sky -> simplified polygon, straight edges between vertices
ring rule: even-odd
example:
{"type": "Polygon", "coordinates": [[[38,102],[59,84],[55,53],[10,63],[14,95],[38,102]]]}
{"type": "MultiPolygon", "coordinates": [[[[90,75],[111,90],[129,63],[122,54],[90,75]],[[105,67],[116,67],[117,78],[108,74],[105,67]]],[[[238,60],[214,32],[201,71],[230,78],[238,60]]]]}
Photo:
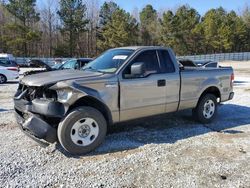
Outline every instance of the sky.
{"type": "MultiPolygon", "coordinates": [[[[116,3],[122,8],[131,13],[137,7],[139,11],[148,4],[151,4],[156,10],[160,11],[169,10],[167,9],[175,10],[181,5],[187,4],[196,9],[199,13],[199,14],[203,15],[207,12],[206,11],[212,8],[217,8],[221,6],[228,11],[233,10],[237,12],[235,13],[241,13],[245,5],[246,5],[250,6],[250,0],[112,0],[116,3]]],[[[57,9],[57,4],[58,0],[37,0],[37,4],[39,8],[41,8],[45,6],[48,2],[52,2],[54,8],[57,9]]],[[[104,2],[105,0],[97,0],[100,7],[104,2]]],[[[85,1],[93,1],[91,0],[82,0],[85,1]]],[[[106,0],[106,1],[110,1],[111,0],[106,0]]]]}
{"type": "MultiPolygon", "coordinates": [[[[188,4],[193,8],[194,8],[202,15],[208,10],[212,8],[217,8],[221,6],[225,9],[229,11],[234,9],[237,13],[241,11],[246,4],[250,5],[250,0],[112,0],[115,2],[122,8],[129,12],[133,11],[136,7],[140,10],[147,4],[152,4],[154,8],[158,10],[175,9],[179,6],[184,4],[188,4]]],[[[101,0],[101,5],[104,1],[105,0],[101,0]]]]}

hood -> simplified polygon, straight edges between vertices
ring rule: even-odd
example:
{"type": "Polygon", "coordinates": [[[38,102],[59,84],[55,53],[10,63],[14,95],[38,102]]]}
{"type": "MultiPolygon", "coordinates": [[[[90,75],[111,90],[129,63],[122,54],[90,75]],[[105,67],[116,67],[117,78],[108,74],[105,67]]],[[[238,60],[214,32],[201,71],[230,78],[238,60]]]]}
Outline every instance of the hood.
{"type": "Polygon", "coordinates": [[[55,83],[61,81],[75,79],[84,78],[97,77],[103,75],[103,73],[89,71],[71,70],[62,70],[58,71],[53,71],[35,74],[27,76],[22,79],[21,78],[21,83],[31,86],[41,86],[55,83]]]}

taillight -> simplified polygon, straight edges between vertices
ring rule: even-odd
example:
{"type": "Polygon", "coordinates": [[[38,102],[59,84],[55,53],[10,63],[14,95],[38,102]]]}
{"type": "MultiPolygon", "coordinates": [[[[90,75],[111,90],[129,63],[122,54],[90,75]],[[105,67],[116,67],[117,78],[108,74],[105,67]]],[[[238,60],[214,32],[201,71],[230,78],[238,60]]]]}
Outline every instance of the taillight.
{"type": "Polygon", "coordinates": [[[234,73],[232,73],[231,76],[230,86],[233,87],[234,77],[234,73]]]}
{"type": "Polygon", "coordinates": [[[8,67],[7,70],[16,71],[18,71],[18,68],[14,67],[8,67]]]}

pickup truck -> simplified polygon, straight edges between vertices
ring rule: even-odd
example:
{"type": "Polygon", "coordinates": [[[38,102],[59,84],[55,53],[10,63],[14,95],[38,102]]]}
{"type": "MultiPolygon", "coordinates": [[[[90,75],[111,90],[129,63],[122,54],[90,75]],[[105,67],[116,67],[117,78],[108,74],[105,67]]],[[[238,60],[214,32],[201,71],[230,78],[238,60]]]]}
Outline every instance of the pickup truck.
{"type": "Polygon", "coordinates": [[[202,123],[209,123],[215,119],[219,103],[232,99],[234,95],[233,88],[233,83],[234,75],[231,67],[210,68],[186,67],[181,66],[170,48],[150,46],[152,47],[124,47],[112,49],[105,52],[88,64],[81,70],[63,70],[55,72],[48,72],[36,74],[24,77],[21,81],[14,97],[14,105],[17,122],[23,132],[41,144],[46,145],[58,141],[66,151],[72,154],[84,154],[93,150],[97,147],[104,141],[108,126],[122,122],[154,115],[178,111],[186,109],[193,109],[193,115],[196,120],[202,123]]]}

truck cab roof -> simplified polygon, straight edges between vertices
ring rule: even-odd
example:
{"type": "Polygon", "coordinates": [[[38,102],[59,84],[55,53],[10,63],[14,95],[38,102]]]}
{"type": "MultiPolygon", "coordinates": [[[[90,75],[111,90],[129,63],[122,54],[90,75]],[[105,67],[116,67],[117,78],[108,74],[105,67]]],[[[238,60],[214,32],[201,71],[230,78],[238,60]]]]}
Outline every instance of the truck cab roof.
{"type": "Polygon", "coordinates": [[[170,49],[168,47],[158,46],[128,46],[124,47],[119,47],[114,49],[126,49],[130,50],[128,49],[133,50],[144,50],[148,49],[146,50],[151,49],[170,49]]]}

